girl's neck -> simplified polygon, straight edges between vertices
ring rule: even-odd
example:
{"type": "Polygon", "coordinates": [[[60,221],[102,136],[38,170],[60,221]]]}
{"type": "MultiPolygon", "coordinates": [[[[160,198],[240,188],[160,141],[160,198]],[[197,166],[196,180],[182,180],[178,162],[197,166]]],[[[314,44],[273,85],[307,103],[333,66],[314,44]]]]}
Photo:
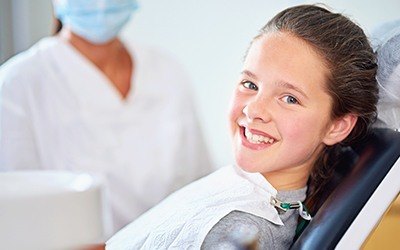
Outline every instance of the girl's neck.
{"type": "Polygon", "coordinates": [[[306,186],[310,174],[310,170],[306,168],[307,169],[305,169],[300,166],[298,170],[292,171],[294,169],[286,170],[282,170],[275,172],[266,173],[262,173],[262,174],[274,188],[278,190],[278,191],[283,190],[295,190],[300,189],[306,186]]]}

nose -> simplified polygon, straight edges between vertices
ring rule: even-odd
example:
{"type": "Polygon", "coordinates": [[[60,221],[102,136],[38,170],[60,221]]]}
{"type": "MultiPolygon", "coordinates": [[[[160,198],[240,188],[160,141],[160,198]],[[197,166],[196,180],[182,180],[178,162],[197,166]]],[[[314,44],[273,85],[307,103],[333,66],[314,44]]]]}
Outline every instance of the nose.
{"type": "Polygon", "coordinates": [[[271,114],[268,108],[268,104],[266,100],[263,100],[257,99],[255,100],[250,102],[244,107],[242,113],[246,116],[247,120],[253,122],[253,121],[268,122],[271,120],[271,114]]]}

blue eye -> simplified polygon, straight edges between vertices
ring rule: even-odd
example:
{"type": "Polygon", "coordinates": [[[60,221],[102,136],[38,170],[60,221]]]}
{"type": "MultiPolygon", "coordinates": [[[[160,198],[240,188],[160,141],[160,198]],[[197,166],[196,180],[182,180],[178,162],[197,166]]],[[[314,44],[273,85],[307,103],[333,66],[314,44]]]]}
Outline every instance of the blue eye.
{"type": "Polygon", "coordinates": [[[242,85],[246,88],[252,90],[257,91],[258,89],[257,85],[256,85],[253,83],[249,81],[245,81],[241,83],[243,84],[242,85]]]}
{"type": "Polygon", "coordinates": [[[294,97],[289,95],[287,95],[283,97],[283,101],[289,104],[299,104],[298,100],[294,97]]]}

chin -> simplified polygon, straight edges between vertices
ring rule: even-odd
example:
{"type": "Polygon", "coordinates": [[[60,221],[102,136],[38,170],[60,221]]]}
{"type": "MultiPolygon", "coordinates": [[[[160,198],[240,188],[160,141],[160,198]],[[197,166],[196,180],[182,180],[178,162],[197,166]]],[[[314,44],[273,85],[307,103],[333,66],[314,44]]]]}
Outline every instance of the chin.
{"type": "Polygon", "coordinates": [[[239,167],[243,170],[247,172],[252,173],[260,172],[260,170],[257,166],[257,164],[252,163],[248,160],[241,158],[236,157],[236,163],[238,167],[239,167]]]}

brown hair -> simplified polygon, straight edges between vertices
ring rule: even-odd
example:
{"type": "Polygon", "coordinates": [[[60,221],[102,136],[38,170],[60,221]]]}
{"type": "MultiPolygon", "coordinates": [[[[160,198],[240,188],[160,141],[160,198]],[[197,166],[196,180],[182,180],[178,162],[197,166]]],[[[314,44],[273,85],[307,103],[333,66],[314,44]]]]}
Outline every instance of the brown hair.
{"type": "Polygon", "coordinates": [[[57,18],[53,17],[53,22],[52,33],[53,35],[57,35],[61,30],[63,27],[63,25],[61,21],[57,18]]]}
{"type": "Polygon", "coordinates": [[[332,106],[331,118],[334,119],[350,113],[358,116],[357,123],[348,137],[342,143],[332,146],[326,146],[314,165],[309,181],[306,203],[311,211],[316,211],[319,197],[324,189],[324,185],[329,182],[335,168],[334,164],[342,146],[347,146],[363,138],[368,131],[370,126],[375,120],[377,115],[378,87],[375,79],[377,67],[375,55],[366,36],[361,28],[342,14],[333,13],[326,9],[315,5],[300,5],[283,10],[270,20],[261,30],[258,37],[271,32],[287,32],[307,42],[326,60],[326,64],[330,72],[326,88],[332,99],[332,106]]]}

